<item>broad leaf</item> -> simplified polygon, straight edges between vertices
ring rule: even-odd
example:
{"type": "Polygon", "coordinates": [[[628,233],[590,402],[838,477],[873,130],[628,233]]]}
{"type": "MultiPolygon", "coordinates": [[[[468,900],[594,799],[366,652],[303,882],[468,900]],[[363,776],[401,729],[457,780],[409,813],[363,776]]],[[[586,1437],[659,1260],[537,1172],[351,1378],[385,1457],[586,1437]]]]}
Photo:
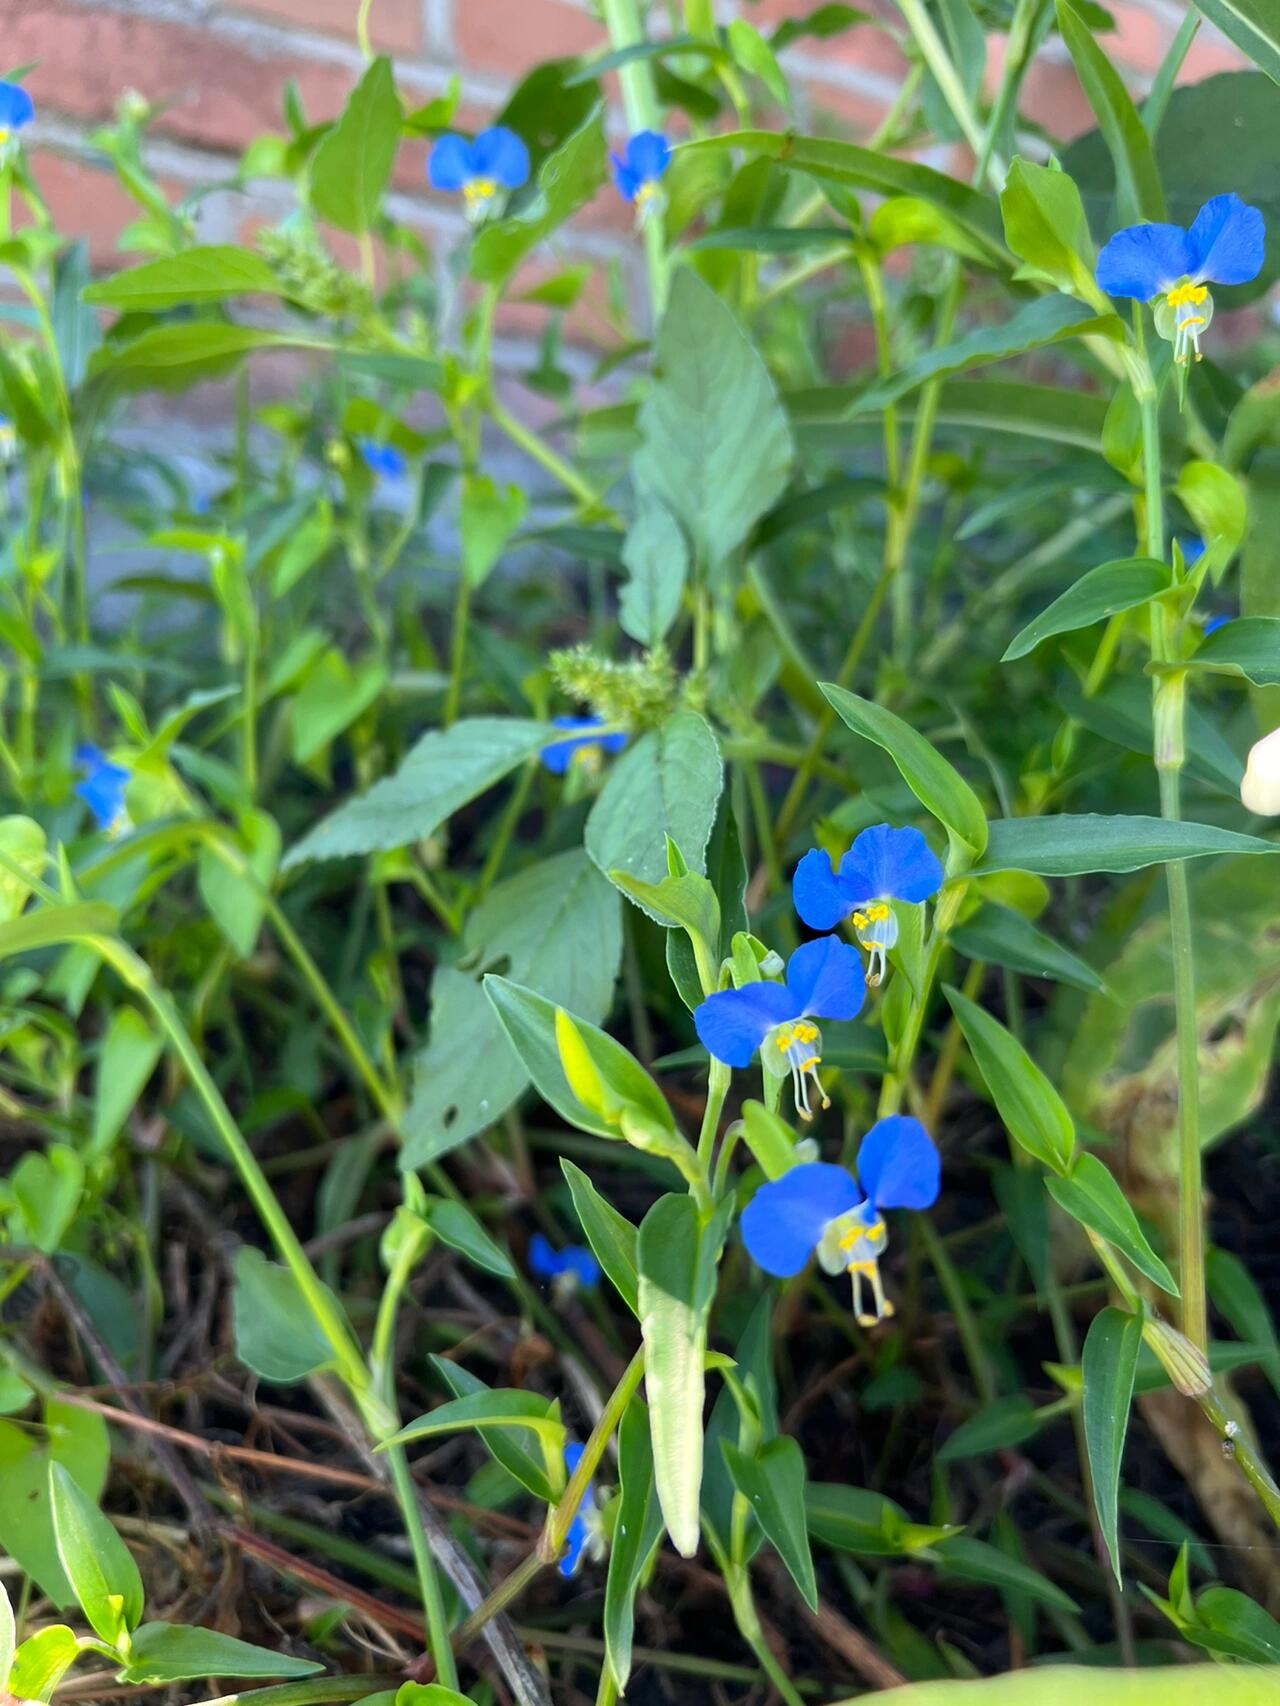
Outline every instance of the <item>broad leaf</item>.
{"type": "Polygon", "coordinates": [[[49,1466],[51,1511],[59,1559],[87,1621],[102,1640],[114,1646],[140,1623],[144,1605],[144,1590],[135,1560],[110,1522],[63,1465],[55,1461],[49,1466]]]}
{"type": "Polygon", "coordinates": [[[1075,1129],[1070,1115],[1058,1092],[1015,1037],[991,1015],[950,986],[944,991],[966,1038],[970,1051],[1010,1136],[1025,1151],[1055,1172],[1064,1172],[1070,1167],[1075,1148],[1075,1129]]]}
{"type": "Polygon", "coordinates": [[[746,1497],[766,1537],[778,1553],[806,1603],[816,1612],[818,1604],[816,1581],[805,1521],[805,1461],[797,1440],[781,1436],[762,1445],[753,1457],[747,1455],[726,1439],[720,1445],[736,1488],[746,1497]]]}
{"type": "Polygon", "coordinates": [[[514,1428],[534,1433],[545,1439],[553,1450],[562,1451],[566,1431],[551,1401],[531,1392],[485,1388],[448,1401],[406,1425],[383,1442],[383,1446],[404,1445],[442,1434],[472,1429],[481,1430],[514,1428]]]}
{"type": "Polygon", "coordinates": [[[962,777],[923,736],[891,711],[833,684],[820,682],[821,690],[842,720],[855,732],[886,750],[920,803],[947,829],[954,845],[960,845],[964,865],[981,855],[987,843],[987,822],[980,802],[962,777]]]}
{"type": "Polygon", "coordinates": [[[311,204],[317,216],[342,230],[359,236],[371,231],[393,168],[401,130],[402,114],[390,60],[382,55],[373,61],[352,93],[342,115],[316,151],[311,167],[311,204]]]}
{"type": "MultiPolygon", "coordinates": [[[[509,1425],[489,1427],[481,1425],[476,1428],[480,1438],[495,1460],[536,1498],[545,1503],[555,1502],[557,1492],[547,1474],[544,1451],[536,1434],[531,1430],[509,1425]]],[[[457,1398],[487,1394],[491,1388],[461,1365],[439,1356],[432,1356],[431,1363],[457,1398]]]]}
{"type": "Polygon", "coordinates": [[[1165,565],[1153,559],[1135,558],[1107,562],[1085,573],[1016,635],[1004,652],[1002,661],[1008,662],[1024,656],[1046,638],[1056,634],[1078,630],[1117,613],[1139,607],[1169,589],[1169,572],[1165,565]]]}
{"type": "Polygon", "coordinates": [[[1040,1425],[1033,1406],[1024,1394],[1015,1394],[986,1403],[977,1413],[958,1426],[944,1441],[937,1452],[937,1462],[945,1463],[1015,1447],[1035,1435],[1040,1425]]]}
{"type": "Polygon", "coordinates": [[[978,873],[1013,870],[1057,878],[1096,872],[1126,873],[1171,860],[1226,854],[1262,854],[1280,852],[1280,844],[1210,825],[1144,816],[1110,816],[1098,814],[1064,814],[1053,816],[993,820],[986,852],[976,869],[978,873]]]}
{"type": "Polygon", "coordinates": [[[1242,617],[1225,624],[1204,639],[1191,660],[1192,666],[1245,677],[1256,685],[1280,685],[1280,617],[1242,617]]]}
{"type": "Polygon", "coordinates": [[[283,295],[285,290],[268,263],[253,251],[230,245],[199,246],[118,272],[112,277],[89,286],[83,293],[85,302],[125,312],[157,312],[199,303],[212,303],[247,294],[283,295]]]}
{"type": "Polygon", "coordinates": [[[0,817],[0,851],[10,863],[0,867],[0,923],[7,923],[19,917],[31,895],[34,882],[42,876],[47,862],[47,837],[43,827],[25,815],[16,814],[0,817]],[[10,868],[10,864],[17,867],[20,875],[10,868]]]}
{"type": "Polygon", "coordinates": [[[9,1691],[15,1700],[49,1701],[62,1678],[80,1654],[79,1639],[69,1626],[53,1623],[28,1638],[18,1647],[12,1672],[8,1680],[9,1691]]]}
{"type": "Polygon", "coordinates": [[[41,1437],[9,1421],[0,1421],[0,1546],[61,1610],[73,1604],[75,1595],[60,1562],[55,1540],[49,1494],[49,1464],[62,1464],[92,1501],[101,1495],[111,1451],[106,1425],[101,1417],[51,1397],[45,1400],[43,1411],[44,1432],[41,1437]]]}
{"type": "Polygon", "coordinates": [[[790,427],[768,369],[730,309],[690,267],[677,271],[655,350],[656,376],[639,416],[641,447],[633,463],[637,489],[661,502],[683,528],[703,569],[715,569],[745,540],[755,522],[775,503],[788,483],[795,453],[790,427]]]}
{"type": "Polygon", "coordinates": [[[642,645],[653,648],[662,642],[678,615],[688,567],[688,549],[685,537],[668,510],[655,498],[642,499],[623,546],[622,559],[629,576],[619,595],[619,623],[625,633],[642,645]]]}
{"type": "Polygon", "coordinates": [[[640,1321],[645,1351],[645,1384],[649,1407],[656,1487],[666,1527],[678,1552],[687,1557],[695,1555],[699,1537],[699,1500],[703,1461],[703,1415],[708,1324],[718,1261],[733,1201],[727,1201],[710,1224],[704,1221],[692,1196],[667,1195],[652,1206],[641,1225],[638,1243],[640,1321]]]}
{"type": "Polygon", "coordinates": [[[446,1198],[431,1201],[423,1211],[423,1217],[437,1238],[477,1267],[499,1278],[515,1279],[516,1271],[507,1252],[495,1241],[474,1214],[461,1202],[446,1198]]]}
{"type": "Polygon", "coordinates": [[[1124,1193],[1100,1157],[1087,1152],[1081,1154],[1068,1176],[1046,1180],[1048,1191],[1064,1211],[1112,1244],[1144,1275],[1168,1294],[1178,1296],[1178,1287],[1167,1267],[1152,1249],[1124,1193]]]}
{"type": "Polygon", "coordinates": [[[584,838],[587,854],[606,876],[618,869],[645,882],[658,884],[668,875],[667,840],[674,842],[689,870],[701,873],[723,782],[723,769],[718,744],[706,721],[694,711],[679,711],[632,746],[613,767],[588,818],[584,838]]]}
{"type": "Polygon", "coordinates": [[[1093,1486],[1093,1496],[1100,1529],[1118,1584],[1122,1580],[1118,1538],[1118,1502],[1120,1470],[1139,1352],[1142,1341],[1142,1317],[1137,1314],[1109,1306],[1097,1313],[1089,1328],[1082,1354],[1083,1398],[1083,1422],[1093,1486]]]}
{"type": "MultiPolygon", "coordinates": [[[[984,1584],[1006,1592],[1021,1593],[1064,1614],[1076,1614],[1080,1608],[1073,1599],[1039,1572],[997,1547],[967,1535],[956,1535],[941,1542],[928,1554],[941,1571],[959,1579],[984,1584]]],[[[1042,1697],[1035,1697],[1038,1706],[1042,1697]]]]}
{"type": "Polygon", "coordinates": [[[1008,248],[1034,271],[1068,293],[1095,303],[1106,301],[1094,282],[1095,252],[1079,190],[1068,174],[1019,158],[1012,161],[1000,202],[1008,248]]]}
{"type": "Polygon", "coordinates": [[[432,731],[420,738],[395,772],[324,818],[287,854],[282,867],[287,870],[307,861],[397,849],[429,836],[461,807],[498,782],[524,760],[536,754],[551,737],[544,726],[520,719],[486,717],[464,720],[443,731],[432,731]]]}
{"type": "Polygon", "coordinates": [[[290,1657],[214,1630],[161,1622],[145,1624],[134,1633],[128,1659],[120,1677],[127,1683],[152,1685],[228,1677],[292,1678],[312,1675],[324,1668],[320,1663],[290,1657]]]}
{"type": "MultiPolygon", "coordinates": [[[[263,1379],[279,1384],[291,1384],[332,1363],[333,1349],[310,1310],[291,1271],[283,1265],[271,1262],[253,1246],[243,1245],[236,1250],[233,1262],[232,1318],[237,1356],[263,1379]]],[[[341,1311],[337,1298],[330,1295],[334,1310],[341,1311]]]]}
{"type": "Polygon", "coordinates": [[[121,1005],[115,1009],[101,1043],[95,1077],[94,1119],[88,1153],[96,1158],[107,1153],[155,1068],[163,1048],[163,1040],[138,1010],[128,1005],[121,1005]]]}

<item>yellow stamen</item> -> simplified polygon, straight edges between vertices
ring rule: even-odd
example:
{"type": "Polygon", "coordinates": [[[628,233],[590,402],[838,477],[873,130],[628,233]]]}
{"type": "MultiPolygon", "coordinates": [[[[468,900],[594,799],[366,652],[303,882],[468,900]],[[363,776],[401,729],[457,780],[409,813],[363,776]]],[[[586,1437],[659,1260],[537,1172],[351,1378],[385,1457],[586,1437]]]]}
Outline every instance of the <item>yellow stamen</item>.
{"type": "Polygon", "coordinates": [[[1199,305],[1204,302],[1208,294],[1207,287],[1187,282],[1176,287],[1167,292],[1166,299],[1168,306],[1175,308],[1189,304],[1199,305]]]}
{"type": "Polygon", "coordinates": [[[8,143],[12,134],[10,128],[4,126],[0,126],[0,149],[8,143]]]}
{"type": "Polygon", "coordinates": [[[471,206],[488,201],[496,195],[498,187],[496,180],[489,178],[472,178],[463,184],[463,194],[467,204],[471,206]]]}

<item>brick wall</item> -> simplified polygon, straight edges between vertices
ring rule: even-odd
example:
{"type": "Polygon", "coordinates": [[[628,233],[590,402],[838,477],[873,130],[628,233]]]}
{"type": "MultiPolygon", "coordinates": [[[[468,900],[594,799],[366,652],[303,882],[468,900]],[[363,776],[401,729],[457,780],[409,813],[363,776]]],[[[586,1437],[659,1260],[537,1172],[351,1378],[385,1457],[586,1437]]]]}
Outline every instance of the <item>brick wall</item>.
{"type": "MultiPolygon", "coordinates": [[[[233,157],[254,135],[281,128],[281,91],[292,78],[310,119],[336,114],[362,62],[353,41],[358,0],[0,0],[0,37],[7,66],[38,62],[28,81],[40,113],[31,139],[35,170],[61,229],[87,236],[96,262],[106,264],[134,210],[111,178],[91,163],[90,134],[128,88],[163,107],[148,144],[151,165],[174,194],[227,177],[233,157]]],[[[443,92],[455,71],[462,79],[462,122],[482,122],[530,65],[549,56],[588,52],[606,44],[605,32],[587,0],[372,0],[371,31],[375,44],[395,55],[401,91],[408,102],[421,103],[443,92]]],[[[865,136],[897,89],[903,62],[885,32],[865,24],[829,42],[801,42],[786,54],[802,126],[865,136]]],[[[1137,91],[1148,84],[1185,10],[1182,0],[1116,0],[1117,31],[1109,40],[1117,61],[1137,91]]],[[[1091,123],[1069,62],[1054,40],[1031,72],[1024,106],[1047,131],[1069,138],[1091,123]]],[[[422,145],[405,144],[397,178],[395,211],[440,251],[460,228],[457,208],[425,190],[422,145]]],[[[617,260],[634,271],[638,251],[615,197],[608,193],[557,242],[564,259],[617,260]]],[[[235,240],[264,217],[279,217],[281,206],[237,192],[221,192],[200,204],[200,234],[204,241],[235,240]]],[[[721,0],[723,13],[739,12],[764,28],[811,11],[817,0],[721,0]]],[[[1191,81],[1238,62],[1231,48],[1206,24],[1193,46],[1182,75],[1191,81]]],[[[512,331],[532,329],[528,310],[512,331]]]]}

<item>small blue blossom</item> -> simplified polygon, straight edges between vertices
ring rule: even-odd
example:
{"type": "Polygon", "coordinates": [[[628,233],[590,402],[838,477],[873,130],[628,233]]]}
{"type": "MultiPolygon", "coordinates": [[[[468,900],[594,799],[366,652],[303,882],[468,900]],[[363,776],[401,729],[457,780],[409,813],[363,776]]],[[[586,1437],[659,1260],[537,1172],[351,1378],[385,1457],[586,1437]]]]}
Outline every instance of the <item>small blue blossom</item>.
{"type": "Polygon", "coordinates": [[[741,1224],[745,1245],[756,1262],[771,1275],[788,1278],[797,1275],[816,1251],[824,1271],[834,1274],[846,1271],[851,1275],[854,1307],[859,1324],[870,1325],[895,1313],[885,1295],[878,1265],[887,1244],[887,1229],[880,1211],[893,1208],[926,1209],[936,1201],[940,1184],[940,1158],[933,1142],[918,1119],[893,1114],[878,1121],[864,1137],[858,1154],[856,1176],[843,1167],[823,1162],[802,1163],[761,1187],[743,1213],[741,1224]],[[870,1280],[875,1306],[874,1316],[863,1312],[863,1278],[870,1280]]]}
{"type": "Polygon", "coordinates": [[[647,130],[631,135],[622,154],[610,153],[610,163],[615,185],[620,195],[634,206],[641,222],[655,204],[659,195],[659,182],[670,164],[671,150],[666,138],[658,132],[647,130]]]}
{"type": "Polygon", "coordinates": [[[541,759],[543,766],[553,774],[563,775],[575,761],[589,768],[597,767],[602,754],[620,752],[627,744],[627,735],[621,731],[600,735],[594,732],[606,726],[599,717],[579,718],[563,715],[553,718],[553,726],[573,733],[571,738],[556,739],[542,748],[541,759]]]}
{"type": "Polygon", "coordinates": [[[84,742],[75,749],[75,763],[85,772],[84,779],[75,785],[74,792],[89,808],[99,829],[111,833],[118,832],[127,821],[125,805],[125,790],[130,777],[129,770],[110,761],[97,746],[84,742]]]}
{"type": "Polygon", "coordinates": [[[593,1253],[585,1246],[567,1245],[557,1252],[542,1233],[534,1233],[530,1239],[528,1257],[530,1271],[539,1278],[550,1281],[554,1288],[593,1287],[599,1283],[600,1267],[593,1253]]]}
{"type": "Polygon", "coordinates": [[[883,979],[887,951],[897,943],[898,923],[891,903],[896,900],[918,905],[934,895],[944,880],[943,868],[918,830],[879,824],[860,832],[834,872],[826,852],[813,848],[800,861],[793,880],[793,900],[799,916],[810,928],[829,931],[851,916],[860,946],[869,952],[868,982],[874,987],[883,979]]]}
{"type": "Polygon", "coordinates": [[[1110,295],[1154,304],[1157,333],[1173,343],[1175,362],[1185,364],[1191,355],[1200,360],[1199,339],[1211,321],[1214,307],[1208,284],[1236,285],[1254,280],[1262,269],[1265,250],[1265,225],[1261,212],[1232,193],[1216,196],[1203,205],[1189,229],[1166,223],[1139,224],[1120,231],[1106,243],[1097,260],[1096,283],[1110,295]]]}
{"type": "Polygon", "coordinates": [[[528,180],[530,169],[528,149],[520,137],[504,126],[495,126],[480,132],[472,142],[454,133],[442,135],[432,148],[427,167],[429,184],[436,190],[463,195],[468,218],[474,221],[483,217],[501,188],[516,189],[528,180]]]}
{"type": "Polygon", "coordinates": [[[407,470],[407,464],[404,456],[396,447],[366,438],[361,438],[356,441],[362,459],[371,472],[380,479],[393,480],[403,478],[407,470]]]}
{"type": "MultiPolygon", "coordinates": [[[[576,1574],[584,1554],[594,1559],[603,1555],[605,1543],[595,1499],[594,1482],[589,1482],[566,1536],[566,1550],[558,1565],[561,1575],[569,1579],[576,1574]]],[[[577,1470],[585,1448],[581,1443],[569,1441],[564,1445],[564,1461],[570,1476],[577,1470]]]]}
{"type": "Polygon", "coordinates": [[[17,134],[33,120],[35,111],[31,96],[21,85],[13,82],[0,81],[0,150],[4,150],[15,139],[17,134]]]}
{"type": "Polygon", "coordinates": [[[1179,538],[1178,542],[1184,565],[1190,567],[1197,563],[1204,554],[1206,548],[1203,539],[1196,537],[1185,536],[1179,538]]]}
{"type": "Polygon", "coordinates": [[[758,1049],[765,1069],[777,1076],[791,1075],[797,1110],[805,1120],[813,1117],[808,1095],[810,1082],[825,1108],[830,1105],[818,1077],[821,1054],[821,1033],[813,1018],[844,1020],[856,1017],[865,1000],[865,979],[857,950],[832,936],[800,946],[788,962],[785,984],[763,981],[711,994],[693,1013],[699,1039],[715,1059],[730,1067],[747,1067],[758,1049]]]}
{"type": "Polygon", "coordinates": [[[1209,617],[1205,622],[1203,631],[1206,638],[1216,632],[1221,628],[1232,622],[1233,618],[1226,614],[1219,614],[1209,617]]]}
{"type": "Polygon", "coordinates": [[[8,417],[0,415],[0,464],[7,464],[13,461],[17,455],[18,441],[16,430],[12,422],[8,417]]]}

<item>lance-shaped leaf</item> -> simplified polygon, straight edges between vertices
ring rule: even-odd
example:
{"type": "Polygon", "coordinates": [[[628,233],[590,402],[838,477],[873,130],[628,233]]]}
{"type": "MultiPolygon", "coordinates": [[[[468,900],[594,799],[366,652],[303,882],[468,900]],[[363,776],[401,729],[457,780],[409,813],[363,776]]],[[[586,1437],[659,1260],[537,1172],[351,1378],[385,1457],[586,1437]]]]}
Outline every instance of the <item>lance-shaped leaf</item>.
{"type": "Polygon", "coordinates": [[[1018,1041],[1001,1023],[958,991],[948,986],[944,992],[959,1022],[974,1059],[1009,1134],[1021,1148],[1055,1172],[1066,1172],[1071,1164],[1076,1142],[1073,1120],[1057,1091],[1018,1041]]]}
{"type": "Polygon", "coordinates": [[[1100,1529],[1118,1583],[1122,1581],[1118,1537],[1118,1502],[1120,1469],[1142,1336],[1142,1316],[1110,1306],[1101,1310],[1090,1325],[1082,1355],[1084,1431],[1093,1483],[1093,1497],[1100,1529]]]}
{"type": "Polygon", "coordinates": [[[1127,1257],[1139,1271],[1168,1294],[1178,1296],[1178,1287],[1166,1265],[1152,1249],[1123,1191],[1101,1159],[1087,1152],[1080,1155],[1067,1176],[1047,1179],[1047,1188],[1060,1207],[1087,1228],[1101,1236],[1127,1257]]]}
{"type": "Polygon", "coordinates": [[[1002,661],[1009,662],[1022,657],[1051,635],[1078,630],[1112,615],[1141,606],[1169,589],[1169,571],[1164,564],[1149,558],[1129,558],[1105,563],[1087,572],[1019,632],[1005,650],[1002,661]]]}
{"type": "Polygon", "coordinates": [[[1204,639],[1191,660],[1192,667],[1244,677],[1256,685],[1280,685],[1280,617],[1243,617],[1226,623],[1204,639]]]}
{"type": "Polygon", "coordinates": [[[648,1412],[640,1399],[633,1397],[622,1419],[618,1436],[618,1457],[620,1500],[609,1561],[604,1610],[604,1636],[608,1663],[619,1692],[624,1692],[631,1670],[635,1596],[644,1579],[662,1533],[662,1513],[656,1497],[648,1412]]]}
{"type": "Polygon", "coordinates": [[[993,820],[986,852],[976,868],[977,874],[1013,870],[1057,878],[1096,872],[1127,873],[1163,862],[1222,854],[1264,854],[1280,852],[1280,843],[1204,824],[1137,815],[1065,814],[1050,816],[993,820]]]}
{"type": "Polygon", "coordinates": [[[805,1520],[805,1462],[797,1440],[781,1436],[762,1445],[752,1457],[726,1439],[720,1444],[736,1489],[746,1497],[766,1537],[778,1553],[809,1608],[816,1612],[818,1604],[816,1581],[805,1520]]]}

